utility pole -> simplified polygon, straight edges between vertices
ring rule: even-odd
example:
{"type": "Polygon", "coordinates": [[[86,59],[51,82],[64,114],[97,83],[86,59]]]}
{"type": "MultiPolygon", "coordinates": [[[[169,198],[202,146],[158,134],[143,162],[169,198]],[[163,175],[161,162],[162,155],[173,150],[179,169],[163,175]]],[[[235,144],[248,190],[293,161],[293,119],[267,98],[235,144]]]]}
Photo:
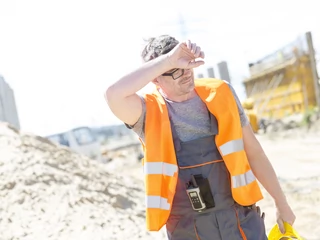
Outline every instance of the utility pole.
{"type": "Polygon", "coordinates": [[[311,32],[307,32],[306,34],[306,38],[308,46],[309,52],[310,62],[311,66],[315,92],[316,98],[316,102],[318,109],[320,106],[320,90],[319,81],[316,64],[315,53],[314,49],[312,36],[311,32]]]}

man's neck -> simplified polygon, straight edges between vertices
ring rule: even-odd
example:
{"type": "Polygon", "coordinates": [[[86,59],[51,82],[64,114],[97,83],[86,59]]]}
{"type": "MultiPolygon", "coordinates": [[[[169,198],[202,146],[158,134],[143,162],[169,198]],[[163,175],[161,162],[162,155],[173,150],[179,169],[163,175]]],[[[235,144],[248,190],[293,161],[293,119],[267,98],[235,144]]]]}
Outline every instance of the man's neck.
{"type": "Polygon", "coordinates": [[[159,89],[160,94],[167,99],[170,100],[174,102],[183,102],[188,100],[194,98],[197,94],[195,90],[193,90],[188,93],[181,95],[175,96],[171,96],[167,94],[163,91],[161,90],[163,89],[159,89]]]}

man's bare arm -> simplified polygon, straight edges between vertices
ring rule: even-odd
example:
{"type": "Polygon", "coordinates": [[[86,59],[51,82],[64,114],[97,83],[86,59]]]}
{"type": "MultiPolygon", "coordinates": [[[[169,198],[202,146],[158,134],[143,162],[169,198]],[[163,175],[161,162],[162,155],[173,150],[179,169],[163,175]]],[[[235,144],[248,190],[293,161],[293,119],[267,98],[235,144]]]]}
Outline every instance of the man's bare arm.
{"type": "Polygon", "coordinates": [[[136,93],[150,82],[159,76],[166,71],[170,70],[170,64],[167,59],[167,55],[163,55],[153,60],[143,64],[141,67],[130,73],[124,76],[113,84],[107,89],[105,94],[105,98],[111,110],[117,118],[126,123],[132,125],[136,123],[140,116],[142,112],[142,107],[140,98],[136,93]]]}
{"type": "Polygon", "coordinates": [[[286,198],[282,190],[276,174],[271,164],[262,147],[254,134],[250,125],[248,125],[242,128],[244,144],[244,147],[252,170],[255,175],[259,181],[268,192],[273,198],[279,214],[277,219],[280,229],[284,231],[282,221],[285,221],[292,225],[295,220],[295,216],[287,202],[286,198]]]}
{"type": "Polygon", "coordinates": [[[200,47],[189,41],[185,43],[179,43],[173,50],[166,54],[158,57],[144,64],[139,68],[132,72],[124,76],[108,88],[105,94],[105,98],[112,112],[122,121],[130,125],[135,124],[139,118],[142,112],[142,107],[140,97],[135,93],[144,87],[149,83],[167,71],[177,68],[184,68],[182,69],[194,68],[204,64],[204,60],[195,60],[198,58],[204,58],[204,54],[200,47]]]}
{"type": "Polygon", "coordinates": [[[282,191],[275,172],[270,162],[260,144],[253,132],[250,125],[246,125],[248,126],[243,127],[243,133],[244,145],[246,153],[252,169],[255,175],[261,183],[275,200],[275,201],[280,202],[285,202],[285,197],[282,191]]]}

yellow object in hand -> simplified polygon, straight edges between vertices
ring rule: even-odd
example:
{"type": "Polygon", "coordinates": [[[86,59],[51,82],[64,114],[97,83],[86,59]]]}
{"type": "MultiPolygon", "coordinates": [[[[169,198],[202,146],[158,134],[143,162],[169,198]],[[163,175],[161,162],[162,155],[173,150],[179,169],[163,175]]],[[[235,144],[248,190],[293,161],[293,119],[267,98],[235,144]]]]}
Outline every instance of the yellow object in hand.
{"type": "Polygon", "coordinates": [[[285,232],[286,233],[282,234],[277,224],[275,224],[273,228],[270,231],[268,236],[268,240],[303,240],[300,236],[291,225],[285,222],[284,221],[285,232]]]}

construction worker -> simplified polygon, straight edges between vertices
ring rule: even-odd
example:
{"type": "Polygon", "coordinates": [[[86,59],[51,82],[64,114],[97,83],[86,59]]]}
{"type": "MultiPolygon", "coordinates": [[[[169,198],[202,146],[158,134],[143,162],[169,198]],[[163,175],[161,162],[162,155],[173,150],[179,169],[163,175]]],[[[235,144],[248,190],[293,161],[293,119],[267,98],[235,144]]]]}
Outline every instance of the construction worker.
{"type": "Polygon", "coordinates": [[[283,222],[294,223],[295,217],[283,193],[273,168],[256,138],[232,86],[224,81],[216,79],[205,79],[195,80],[193,69],[204,64],[204,53],[198,45],[190,41],[180,42],[167,34],[150,39],[142,52],[143,64],[138,68],[120,78],[106,90],[105,98],[112,112],[130,128],[138,134],[144,149],[144,165],[146,200],[146,216],[147,230],[158,231],[166,224],[168,239],[177,240],[210,239],[235,240],[239,239],[256,240],[267,240],[263,217],[255,203],[263,198],[256,177],[273,198],[275,203],[279,228],[283,231],[283,222]],[[151,82],[157,87],[153,93],[140,96],[136,93],[151,82]]]}

